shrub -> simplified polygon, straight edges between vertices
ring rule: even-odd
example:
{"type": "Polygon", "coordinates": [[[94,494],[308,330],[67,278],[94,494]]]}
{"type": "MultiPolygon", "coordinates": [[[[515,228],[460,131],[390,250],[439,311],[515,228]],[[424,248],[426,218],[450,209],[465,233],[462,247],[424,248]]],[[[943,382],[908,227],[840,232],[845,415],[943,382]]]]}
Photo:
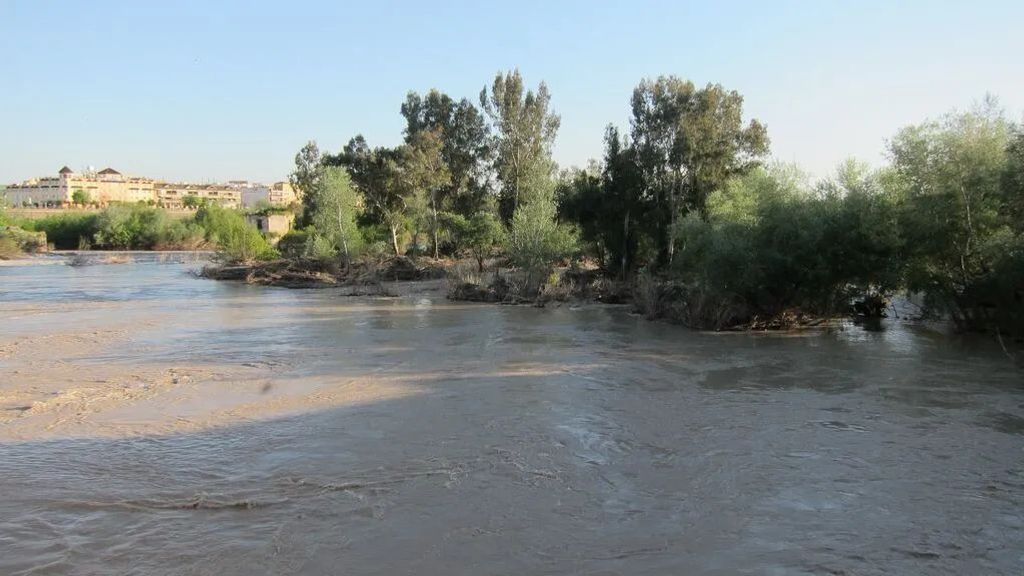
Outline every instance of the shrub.
{"type": "Polygon", "coordinates": [[[238,212],[210,203],[199,208],[195,220],[205,231],[207,241],[218,245],[218,258],[227,262],[249,262],[259,260],[269,260],[278,257],[278,253],[259,232],[256,228],[248,223],[243,215],[238,212]]]}
{"type": "Polygon", "coordinates": [[[539,195],[528,203],[521,205],[514,212],[506,243],[507,254],[513,264],[524,269],[527,273],[526,286],[529,292],[544,277],[544,273],[555,261],[571,255],[575,248],[575,237],[569,229],[556,221],[556,206],[550,195],[539,195]]]}
{"type": "Polygon", "coordinates": [[[69,212],[49,216],[35,220],[26,220],[19,223],[21,227],[27,230],[44,232],[48,241],[58,249],[77,249],[82,238],[91,239],[97,228],[97,215],[69,212]]]}

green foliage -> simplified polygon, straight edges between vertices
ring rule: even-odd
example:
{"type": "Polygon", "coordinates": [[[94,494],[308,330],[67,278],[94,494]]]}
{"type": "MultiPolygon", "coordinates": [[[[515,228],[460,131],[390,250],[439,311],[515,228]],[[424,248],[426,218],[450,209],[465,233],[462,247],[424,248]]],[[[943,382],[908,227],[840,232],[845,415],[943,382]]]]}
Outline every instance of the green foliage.
{"type": "Polygon", "coordinates": [[[489,95],[486,87],[481,91],[480,98],[481,106],[493,123],[496,134],[496,157],[494,165],[501,188],[499,209],[503,219],[508,220],[521,203],[524,188],[529,179],[550,178],[553,165],[550,159],[551,149],[560,124],[560,117],[550,110],[550,93],[542,81],[536,92],[525,89],[523,80],[518,70],[503,74],[496,74],[489,95]]]}
{"type": "Polygon", "coordinates": [[[899,270],[894,267],[901,247],[891,202],[879,185],[877,176],[854,164],[847,164],[815,193],[805,188],[797,171],[781,167],[770,170],[756,169],[731,181],[708,199],[706,220],[694,211],[681,220],[677,232],[677,252],[672,277],[682,284],[678,297],[683,301],[685,316],[680,319],[704,328],[719,328],[760,318],[775,317],[792,308],[818,316],[846,312],[855,299],[888,296],[897,286],[899,270]]]}
{"type": "Polygon", "coordinates": [[[322,182],[324,160],[315,141],[310,141],[295,155],[295,169],[289,176],[289,181],[291,185],[301,197],[303,211],[296,222],[297,226],[305,226],[312,223],[312,218],[316,210],[316,200],[319,188],[322,182]]]}
{"type": "Polygon", "coordinates": [[[424,130],[418,132],[410,139],[410,143],[401,148],[399,159],[399,182],[403,188],[402,192],[406,200],[406,218],[414,224],[416,233],[424,222],[431,229],[434,257],[439,257],[440,218],[439,214],[451,181],[451,174],[442,154],[443,148],[442,133],[438,130],[424,130]]]}
{"type": "Polygon", "coordinates": [[[576,238],[570,229],[558,223],[555,202],[551,196],[537,195],[532,201],[517,208],[513,216],[506,242],[506,250],[512,263],[525,269],[532,275],[541,272],[555,261],[568,256],[576,249],[576,238]]]}
{"type": "Polygon", "coordinates": [[[182,203],[183,207],[188,208],[198,208],[206,202],[202,199],[195,195],[187,195],[182,198],[182,203]]]}
{"type": "Polygon", "coordinates": [[[742,97],[736,91],[726,91],[717,83],[698,90],[692,83],[673,76],[643,81],[634,91],[632,99],[632,135],[636,161],[648,194],[656,209],[650,211],[648,223],[661,248],[663,262],[671,263],[675,246],[676,221],[691,210],[705,216],[707,196],[720,188],[732,177],[751,169],[769,149],[766,128],[755,120],[744,126],[742,120],[742,97]]]}
{"type": "Polygon", "coordinates": [[[1019,134],[1015,139],[1012,127],[991,100],[972,112],[951,114],[939,120],[905,128],[889,144],[894,168],[889,184],[900,199],[899,224],[906,243],[906,285],[909,290],[924,293],[929,310],[949,315],[963,329],[990,329],[1001,326],[1018,333],[1024,331],[1023,324],[1010,324],[1008,319],[1021,317],[1024,286],[1019,283],[1021,238],[1019,171],[1019,134]]]}
{"type": "Polygon", "coordinates": [[[255,227],[248,223],[243,215],[236,211],[227,209],[215,204],[207,204],[200,208],[196,215],[196,220],[205,230],[207,240],[218,246],[218,256],[223,260],[230,262],[249,262],[257,260],[269,260],[277,257],[278,253],[259,232],[255,227]]]}
{"type": "Polygon", "coordinates": [[[22,250],[16,240],[4,232],[0,231],[0,260],[8,260],[17,258],[23,254],[22,250]]]}
{"type": "Polygon", "coordinates": [[[401,184],[400,177],[400,151],[381,147],[372,150],[361,135],[356,135],[344,148],[340,154],[325,158],[324,164],[345,167],[362,197],[368,223],[387,226],[394,255],[401,255],[400,242],[400,232],[405,225],[406,221],[408,187],[401,184]]]}
{"type": "Polygon", "coordinates": [[[91,200],[89,193],[85,190],[79,189],[75,189],[72,194],[72,200],[73,204],[79,205],[83,206],[89,204],[91,200]]]}
{"type": "Polygon", "coordinates": [[[564,220],[576,223],[580,230],[581,238],[606,271],[624,279],[640,265],[642,247],[649,242],[656,230],[652,225],[648,212],[653,207],[644,192],[643,181],[636,155],[636,149],[621,138],[617,129],[609,126],[606,131],[604,164],[567,175],[559,185],[559,213],[564,220]]]}
{"type": "Polygon", "coordinates": [[[90,213],[63,212],[33,220],[26,220],[19,223],[22,228],[28,230],[45,232],[48,242],[54,245],[55,249],[76,249],[83,238],[90,241],[97,229],[98,214],[90,213]]]}
{"type": "Polygon", "coordinates": [[[314,230],[309,239],[309,246],[318,258],[329,258],[341,254],[347,262],[358,250],[361,239],[356,223],[358,198],[350,177],[344,169],[336,167],[328,167],[323,172],[314,203],[315,211],[312,215],[314,230]]]}
{"type": "Polygon", "coordinates": [[[204,243],[202,228],[193,221],[189,220],[171,218],[164,210],[139,203],[134,205],[112,205],[97,215],[95,230],[91,237],[91,243],[94,247],[102,249],[196,249],[204,243]]]}
{"type": "Polygon", "coordinates": [[[506,235],[504,227],[496,215],[489,211],[479,211],[468,219],[458,214],[445,214],[446,225],[452,232],[453,242],[457,251],[465,251],[477,261],[479,271],[483,272],[485,259],[492,254],[495,248],[503,243],[506,235]]]}
{"type": "Polygon", "coordinates": [[[284,235],[277,244],[276,248],[284,258],[295,259],[305,256],[307,244],[312,236],[311,229],[293,229],[284,235]]]}
{"type": "Polygon", "coordinates": [[[457,102],[447,95],[433,89],[423,97],[411,91],[400,109],[407,122],[405,131],[406,143],[412,145],[422,132],[438,132],[443,145],[441,155],[451,178],[441,195],[449,204],[438,208],[468,217],[474,213],[485,208],[489,187],[487,176],[488,164],[493,156],[489,128],[484,117],[467,98],[457,102]]]}

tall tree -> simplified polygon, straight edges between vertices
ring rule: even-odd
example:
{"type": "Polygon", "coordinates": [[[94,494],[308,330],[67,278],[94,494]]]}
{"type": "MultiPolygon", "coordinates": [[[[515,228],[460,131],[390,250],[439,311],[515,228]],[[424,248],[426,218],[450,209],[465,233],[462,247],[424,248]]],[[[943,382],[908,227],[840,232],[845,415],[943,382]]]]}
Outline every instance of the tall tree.
{"type": "Polygon", "coordinates": [[[347,263],[350,259],[356,243],[360,240],[356,224],[356,218],[358,207],[358,196],[347,171],[342,168],[333,166],[324,169],[320,184],[317,188],[316,209],[312,216],[317,236],[325,240],[332,250],[342,253],[347,263]]]}
{"type": "Polygon", "coordinates": [[[322,181],[323,173],[323,165],[321,153],[315,141],[310,141],[295,155],[295,168],[289,176],[290,185],[298,192],[302,200],[303,212],[299,219],[298,225],[303,226],[311,224],[313,215],[316,211],[316,200],[318,189],[322,181]]]}
{"type": "Polygon", "coordinates": [[[709,194],[720,187],[731,177],[749,170],[769,150],[766,128],[755,119],[744,125],[742,119],[742,96],[734,91],[727,91],[716,83],[699,90],[692,83],[671,75],[652,80],[643,80],[634,91],[632,99],[632,137],[638,153],[637,158],[649,193],[657,197],[661,213],[668,216],[656,223],[662,230],[662,251],[666,260],[671,263],[674,249],[677,221],[684,212],[693,211],[706,216],[706,201],[709,194]]]}
{"type": "Polygon", "coordinates": [[[407,207],[407,201],[399,177],[399,151],[382,147],[371,149],[362,135],[358,135],[349,141],[339,155],[327,157],[326,163],[330,165],[345,166],[365,202],[365,208],[373,220],[386,226],[390,232],[392,246],[396,256],[401,254],[398,231],[404,226],[407,207]]]}
{"type": "Polygon", "coordinates": [[[416,204],[424,204],[428,207],[434,257],[439,258],[440,207],[451,182],[451,174],[442,154],[443,143],[441,130],[424,130],[416,133],[406,145],[401,148],[399,171],[405,197],[425,200],[416,204]]]}
{"type": "Polygon", "coordinates": [[[891,183],[902,197],[899,224],[906,245],[907,287],[911,290],[924,292],[935,309],[949,313],[961,327],[974,328],[997,321],[989,316],[994,311],[1006,313],[993,303],[1000,298],[989,291],[1000,269],[1004,268],[1007,255],[1015,251],[1014,223],[1005,197],[1007,154],[1013,129],[994,101],[988,101],[972,112],[950,114],[940,120],[902,129],[889,144],[894,174],[891,183]]]}
{"type": "Polygon", "coordinates": [[[400,109],[406,120],[405,139],[408,145],[422,132],[439,131],[443,144],[442,155],[451,177],[443,192],[443,196],[453,211],[467,217],[482,209],[486,205],[489,163],[492,157],[489,129],[484,117],[476,107],[466,99],[456,102],[450,97],[436,90],[432,90],[422,97],[411,91],[400,109]]]}
{"type": "Polygon", "coordinates": [[[525,90],[523,80],[518,69],[503,75],[499,73],[495,78],[489,95],[486,87],[481,91],[480,98],[481,106],[494,125],[496,132],[496,165],[497,177],[501,184],[500,212],[507,222],[532,187],[551,177],[554,167],[550,157],[551,149],[560,124],[559,116],[550,111],[550,95],[546,85],[542,82],[536,91],[525,90]]]}

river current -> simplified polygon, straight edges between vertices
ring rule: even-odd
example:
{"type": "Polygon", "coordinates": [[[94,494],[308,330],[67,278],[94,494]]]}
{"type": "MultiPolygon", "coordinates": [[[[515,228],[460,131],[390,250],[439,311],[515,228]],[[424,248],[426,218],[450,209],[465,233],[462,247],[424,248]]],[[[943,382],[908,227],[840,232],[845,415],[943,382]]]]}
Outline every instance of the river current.
{"type": "Polygon", "coordinates": [[[590,574],[847,574],[1023,574],[1024,570],[1024,375],[990,339],[955,337],[933,327],[888,320],[877,331],[855,327],[790,334],[714,334],[643,320],[624,308],[593,305],[549,308],[453,304],[435,289],[411,287],[398,298],[348,297],[338,291],[265,288],[195,279],[185,264],[144,259],[134,264],[82,266],[26,265],[0,269],[0,574],[590,574]]]}

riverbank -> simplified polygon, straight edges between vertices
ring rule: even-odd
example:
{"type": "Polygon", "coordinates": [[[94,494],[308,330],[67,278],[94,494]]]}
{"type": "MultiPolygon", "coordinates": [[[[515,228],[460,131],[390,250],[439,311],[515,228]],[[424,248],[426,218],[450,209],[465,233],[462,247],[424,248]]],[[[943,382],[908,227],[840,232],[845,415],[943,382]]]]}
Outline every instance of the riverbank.
{"type": "MultiPolygon", "coordinates": [[[[678,324],[694,329],[709,329],[694,321],[694,313],[686,299],[670,283],[650,284],[615,281],[604,276],[598,270],[573,267],[558,268],[548,274],[532,276],[521,270],[492,266],[481,272],[475,262],[391,257],[383,260],[362,259],[347,267],[315,260],[288,259],[242,264],[215,263],[203,268],[199,275],[213,280],[236,281],[254,285],[304,289],[345,287],[352,294],[389,295],[386,283],[443,280],[444,293],[449,301],[542,307],[560,303],[623,305],[650,320],[678,324]]],[[[785,309],[776,314],[746,316],[732,323],[717,322],[712,331],[783,331],[809,329],[836,328],[849,321],[874,325],[893,312],[897,319],[911,319],[915,308],[904,297],[895,302],[880,301],[867,316],[852,306],[848,311],[825,316],[810,314],[796,308],[785,309]]]]}

